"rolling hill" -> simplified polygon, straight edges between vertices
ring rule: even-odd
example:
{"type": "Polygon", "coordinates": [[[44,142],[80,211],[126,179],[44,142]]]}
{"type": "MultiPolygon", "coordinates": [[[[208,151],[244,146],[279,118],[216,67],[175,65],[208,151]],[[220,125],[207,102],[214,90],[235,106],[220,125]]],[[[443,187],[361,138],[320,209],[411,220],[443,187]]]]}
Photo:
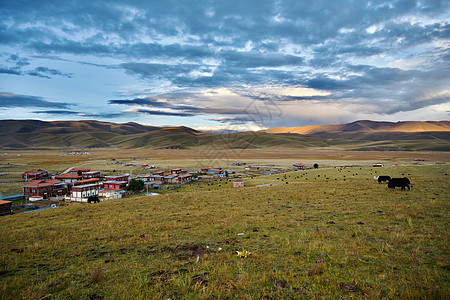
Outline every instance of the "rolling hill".
{"type": "Polygon", "coordinates": [[[402,132],[406,133],[427,132],[450,132],[450,121],[429,121],[425,122],[417,121],[393,122],[380,122],[365,120],[345,124],[329,125],[317,125],[301,127],[278,127],[266,130],[262,130],[262,132],[273,133],[285,133],[308,134],[313,134],[329,132],[362,132],[366,133],[383,132],[402,132]]]}
{"type": "Polygon", "coordinates": [[[184,126],[176,127],[164,127],[146,126],[131,122],[122,124],[94,121],[61,121],[47,122],[35,120],[0,120],[0,149],[36,149],[113,147],[122,148],[149,148],[158,149],[173,148],[182,149],[202,147],[235,149],[258,148],[292,148],[325,147],[340,145],[345,145],[347,149],[358,150],[426,150],[450,151],[450,122],[445,121],[437,122],[401,122],[395,123],[385,122],[359,121],[347,124],[284,128],[280,127],[258,132],[244,132],[228,134],[217,134],[205,133],[184,126]]]}
{"type": "Polygon", "coordinates": [[[139,148],[143,147],[159,149],[166,148],[186,148],[203,147],[226,148],[253,148],[278,146],[296,148],[300,147],[323,146],[328,145],[321,138],[297,136],[279,136],[266,133],[247,132],[217,135],[198,131],[184,126],[176,127],[162,127],[146,126],[134,123],[121,124],[93,121],[64,121],[48,122],[32,120],[5,120],[0,122],[0,137],[2,141],[0,149],[24,149],[77,148],[111,147],[124,148],[139,148]]]}

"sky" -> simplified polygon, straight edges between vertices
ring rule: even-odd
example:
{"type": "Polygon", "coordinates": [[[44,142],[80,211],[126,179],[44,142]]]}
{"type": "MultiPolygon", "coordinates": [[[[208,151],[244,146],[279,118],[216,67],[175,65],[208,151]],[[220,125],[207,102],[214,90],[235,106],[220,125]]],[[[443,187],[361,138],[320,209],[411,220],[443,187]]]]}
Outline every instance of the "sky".
{"type": "Polygon", "coordinates": [[[155,126],[187,126],[201,130],[232,131],[257,130],[265,128],[347,123],[359,120],[394,121],[429,121],[450,120],[450,1],[428,0],[369,1],[347,0],[229,0],[225,1],[203,0],[141,0],[119,1],[1,0],[0,5],[0,119],[79,120],[95,120],[119,123],[135,122],[155,126]]]}

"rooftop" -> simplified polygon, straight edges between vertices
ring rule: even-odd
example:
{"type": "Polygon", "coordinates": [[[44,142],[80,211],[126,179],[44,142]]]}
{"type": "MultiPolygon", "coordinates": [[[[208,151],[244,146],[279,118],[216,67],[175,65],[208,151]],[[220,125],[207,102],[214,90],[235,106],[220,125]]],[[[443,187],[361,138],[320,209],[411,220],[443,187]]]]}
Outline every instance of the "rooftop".
{"type": "Polygon", "coordinates": [[[73,168],[68,172],[79,172],[77,171],[85,172],[89,172],[92,170],[89,168],[73,168]]]}
{"type": "Polygon", "coordinates": [[[29,174],[34,173],[32,174],[37,173],[47,172],[47,171],[39,169],[35,169],[28,171],[22,173],[31,173],[29,174]]]}
{"type": "Polygon", "coordinates": [[[125,174],[113,175],[105,176],[105,178],[117,178],[123,177],[127,177],[131,176],[127,173],[125,174]]]}
{"type": "Polygon", "coordinates": [[[60,179],[76,179],[83,178],[79,175],[75,174],[64,173],[66,174],[62,174],[55,177],[55,178],[60,179]]]}
{"type": "Polygon", "coordinates": [[[99,184],[88,184],[84,185],[79,185],[72,187],[72,190],[77,189],[91,187],[99,187],[99,184]]]}
{"type": "Polygon", "coordinates": [[[59,180],[55,179],[51,179],[53,180],[34,180],[27,184],[22,186],[23,187],[37,187],[52,186],[56,184],[62,184],[63,182],[59,180]]]}

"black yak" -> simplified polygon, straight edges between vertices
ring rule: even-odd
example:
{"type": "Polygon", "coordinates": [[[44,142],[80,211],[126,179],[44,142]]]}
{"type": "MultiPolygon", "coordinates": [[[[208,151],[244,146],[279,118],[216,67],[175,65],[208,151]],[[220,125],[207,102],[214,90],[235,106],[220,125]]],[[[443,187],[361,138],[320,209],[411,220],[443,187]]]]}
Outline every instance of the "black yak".
{"type": "Polygon", "coordinates": [[[99,196],[89,196],[88,199],[88,203],[99,203],[100,201],[98,197],[99,196]]]}
{"type": "Polygon", "coordinates": [[[395,189],[395,187],[401,187],[402,190],[405,190],[406,186],[410,191],[412,187],[412,185],[409,179],[405,177],[401,177],[403,178],[392,178],[389,180],[388,181],[388,188],[393,189],[395,189]]]}

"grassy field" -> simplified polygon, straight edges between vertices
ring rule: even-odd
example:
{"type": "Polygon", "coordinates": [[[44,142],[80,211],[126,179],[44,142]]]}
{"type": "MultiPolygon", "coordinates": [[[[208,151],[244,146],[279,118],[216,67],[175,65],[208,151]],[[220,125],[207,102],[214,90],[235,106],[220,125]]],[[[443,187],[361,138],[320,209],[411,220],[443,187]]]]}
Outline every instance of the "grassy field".
{"type": "MultiPolygon", "coordinates": [[[[450,297],[449,215],[450,169],[447,165],[407,165],[411,158],[446,160],[445,154],[406,153],[395,159],[387,153],[323,153],[314,157],[312,153],[288,150],[284,159],[272,159],[270,153],[258,153],[254,150],[253,155],[240,153],[240,160],[283,166],[310,159],[328,168],[245,178],[246,188],[230,188],[230,182],[220,181],[188,185],[179,190],[158,196],[137,196],[95,204],[72,204],[52,209],[0,218],[0,299],[207,299],[392,298],[425,298],[446,299],[450,297]],[[412,191],[391,190],[372,179],[374,175],[408,176],[414,185],[412,191]],[[402,162],[406,165],[380,168],[364,167],[340,168],[348,163],[374,161],[402,162]]],[[[23,164],[36,166],[48,162],[46,169],[63,170],[69,164],[86,164],[87,157],[41,156],[30,152],[9,154],[3,157],[14,157],[8,170],[19,172],[23,164]]],[[[134,152],[110,153],[111,157],[125,159],[132,156],[153,159],[166,167],[179,164],[187,168],[198,163],[207,163],[209,159],[174,150],[178,159],[145,153],[140,156],[134,152]]],[[[106,153],[95,153],[90,159],[101,165],[106,153]]]]}
{"type": "Polygon", "coordinates": [[[190,171],[207,166],[218,166],[238,172],[243,171],[243,167],[234,167],[233,163],[238,162],[257,165],[265,169],[275,168],[291,169],[293,163],[303,163],[309,167],[318,162],[321,167],[331,167],[352,164],[367,166],[380,162],[390,165],[394,163],[409,165],[415,164],[414,159],[426,159],[428,163],[433,164],[437,161],[450,161],[450,154],[446,152],[380,151],[350,151],[344,147],[335,148],[301,149],[235,149],[225,150],[212,147],[192,150],[167,149],[163,150],[143,149],[107,149],[73,150],[83,152],[89,151],[90,155],[68,155],[72,150],[29,150],[0,152],[0,191],[5,195],[22,193],[21,173],[28,170],[39,168],[58,174],[71,167],[88,167],[94,170],[101,170],[104,175],[133,172],[133,175],[148,173],[152,171],[141,169],[138,165],[144,164],[156,165],[158,169],[167,170],[180,167],[190,171]],[[123,164],[113,164],[113,160],[123,162],[123,164]],[[137,165],[133,167],[124,167],[131,163],[137,165]]]}

